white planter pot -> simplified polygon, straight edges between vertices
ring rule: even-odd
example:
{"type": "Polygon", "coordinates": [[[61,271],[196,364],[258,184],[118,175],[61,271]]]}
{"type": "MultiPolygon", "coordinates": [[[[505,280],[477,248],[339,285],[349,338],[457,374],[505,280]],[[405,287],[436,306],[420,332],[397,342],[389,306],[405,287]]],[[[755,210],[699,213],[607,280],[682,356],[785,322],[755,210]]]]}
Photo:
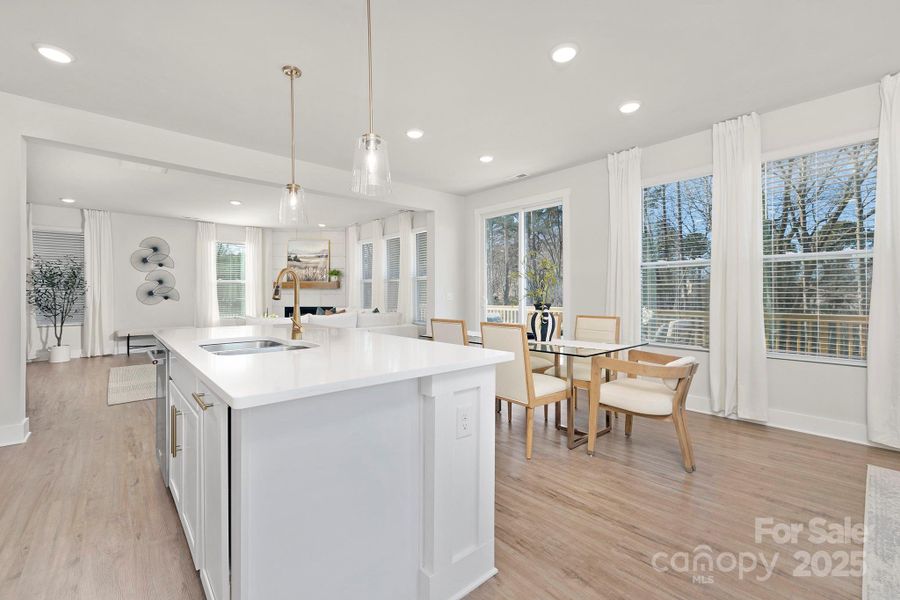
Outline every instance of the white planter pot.
{"type": "Polygon", "coordinates": [[[66,345],[56,346],[50,348],[50,355],[49,362],[54,363],[59,363],[68,362],[70,359],[70,346],[66,345]]]}

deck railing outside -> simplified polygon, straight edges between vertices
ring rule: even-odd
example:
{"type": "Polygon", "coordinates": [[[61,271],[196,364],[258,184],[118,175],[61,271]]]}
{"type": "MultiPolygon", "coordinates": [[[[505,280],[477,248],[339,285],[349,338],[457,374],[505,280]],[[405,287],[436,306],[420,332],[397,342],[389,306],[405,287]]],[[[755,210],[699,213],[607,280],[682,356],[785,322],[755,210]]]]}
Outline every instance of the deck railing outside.
{"type": "MultiPolygon", "coordinates": [[[[517,323],[521,322],[519,315],[519,306],[488,305],[486,308],[486,320],[505,323],[517,323]]],[[[553,306],[550,310],[556,317],[561,329],[563,321],[564,308],[553,306]]],[[[528,308],[526,312],[525,319],[526,324],[530,321],[531,315],[537,312],[532,308],[528,308]]]]}
{"type": "MultiPolygon", "coordinates": [[[[781,313],[769,317],[766,321],[766,340],[768,353],[777,354],[792,354],[854,360],[865,360],[867,339],[867,317],[863,315],[819,315],[781,313]]],[[[642,335],[644,340],[658,343],[709,348],[709,325],[707,313],[696,311],[677,311],[653,310],[644,312],[642,335]]]]}

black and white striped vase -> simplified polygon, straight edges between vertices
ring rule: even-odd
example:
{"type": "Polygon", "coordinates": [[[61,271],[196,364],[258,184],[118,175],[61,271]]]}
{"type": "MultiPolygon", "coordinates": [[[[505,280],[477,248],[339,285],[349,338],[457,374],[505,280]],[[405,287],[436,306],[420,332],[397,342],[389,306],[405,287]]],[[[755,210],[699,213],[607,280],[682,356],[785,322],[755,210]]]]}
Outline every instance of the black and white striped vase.
{"type": "Polygon", "coordinates": [[[535,341],[544,342],[552,340],[557,332],[558,326],[557,319],[554,314],[550,312],[550,305],[546,304],[534,304],[535,310],[530,319],[530,328],[535,340],[535,341]]]}

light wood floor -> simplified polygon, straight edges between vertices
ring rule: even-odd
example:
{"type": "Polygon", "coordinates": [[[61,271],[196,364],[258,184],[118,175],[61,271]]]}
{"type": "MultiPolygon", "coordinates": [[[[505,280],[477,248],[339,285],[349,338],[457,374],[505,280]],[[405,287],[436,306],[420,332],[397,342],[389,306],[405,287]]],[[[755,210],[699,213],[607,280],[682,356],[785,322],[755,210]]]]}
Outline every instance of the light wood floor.
{"type": "MultiPolygon", "coordinates": [[[[633,438],[625,440],[621,419],[613,433],[598,440],[596,457],[565,449],[563,436],[537,419],[533,461],[524,461],[524,411],[519,408],[510,427],[504,418],[497,423],[496,560],[500,573],[469,596],[473,600],[542,599],[824,599],[860,598],[859,578],[793,578],[796,550],[823,550],[802,538],[797,545],[754,544],[754,518],[773,517],[778,521],[807,523],[813,517],[861,522],[864,507],[866,463],[900,470],[900,453],[886,451],[692,413],[687,416],[697,459],[697,473],[684,473],[672,425],[636,419],[633,438]],[[717,572],[711,584],[692,583],[690,574],[656,572],[650,564],[655,553],[689,552],[704,543],[715,552],[754,552],[780,556],[775,575],[765,583],[717,572]]],[[[153,403],[147,401],[109,407],[105,404],[108,367],[127,364],[124,358],[74,360],[66,365],[35,364],[28,367],[28,410],[33,437],[25,445],[0,448],[0,599],[166,600],[204,598],[174,508],[155,465],[153,403]]],[[[836,545],[826,550],[860,550],[858,546],[836,545]]]]}

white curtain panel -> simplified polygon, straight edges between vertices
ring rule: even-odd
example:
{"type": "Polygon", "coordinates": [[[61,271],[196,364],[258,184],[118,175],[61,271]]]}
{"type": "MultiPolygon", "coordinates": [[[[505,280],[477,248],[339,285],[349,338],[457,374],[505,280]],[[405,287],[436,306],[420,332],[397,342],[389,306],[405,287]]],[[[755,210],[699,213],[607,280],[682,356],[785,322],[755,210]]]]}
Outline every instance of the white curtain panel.
{"type": "Polygon", "coordinates": [[[400,257],[400,266],[398,292],[398,312],[400,313],[402,322],[412,322],[412,286],[413,266],[412,225],[412,213],[406,211],[399,213],[400,257]]]}
{"type": "Polygon", "coordinates": [[[358,223],[347,228],[346,235],[346,272],[344,273],[343,282],[346,287],[347,297],[346,305],[350,308],[356,309],[361,306],[361,289],[360,280],[361,276],[360,265],[360,250],[358,245],[360,228],[358,223]]]}
{"type": "Polygon", "coordinates": [[[197,260],[197,316],[196,320],[199,327],[207,327],[219,325],[219,318],[216,273],[216,224],[198,221],[196,250],[197,260]]]}
{"type": "Polygon", "coordinates": [[[608,241],[606,306],[607,312],[621,317],[621,339],[627,341],[640,341],[640,313],[641,307],[640,272],[642,219],[641,149],[635,148],[608,155],[609,189],[609,237],[608,241]]]}
{"type": "Polygon", "coordinates": [[[727,416],[735,415],[740,418],[761,421],[768,420],[766,358],[763,307],[763,265],[761,187],[761,143],[759,117],[754,113],[713,125],[712,232],[710,311],[710,373],[712,410],[727,416]]]}
{"type": "Polygon", "coordinates": [[[385,263],[384,224],[383,220],[376,220],[374,223],[373,243],[372,296],[372,309],[377,308],[382,312],[386,312],[385,299],[385,287],[384,283],[385,273],[385,263]]]}
{"type": "Polygon", "coordinates": [[[874,252],[870,302],[867,358],[867,425],[868,437],[871,441],[900,448],[900,332],[900,218],[900,75],[888,75],[881,80],[881,110],[878,149],[874,252]]]}
{"type": "Polygon", "coordinates": [[[84,225],[83,233],[84,245],[84,269],[86,285],[84,318],[82,330],[82,356],[87,357],[115,354],[114,323],[114,270],[111,220],[108,211],[82,209],[84,225]]]}
{"type": "Polygon", "coordinates": [[[269,287],[265,284],[263,229],[256,227],[245,227],[245,314],[258,317],[263,315],[266,304],[265,293],[269,287]]]}

